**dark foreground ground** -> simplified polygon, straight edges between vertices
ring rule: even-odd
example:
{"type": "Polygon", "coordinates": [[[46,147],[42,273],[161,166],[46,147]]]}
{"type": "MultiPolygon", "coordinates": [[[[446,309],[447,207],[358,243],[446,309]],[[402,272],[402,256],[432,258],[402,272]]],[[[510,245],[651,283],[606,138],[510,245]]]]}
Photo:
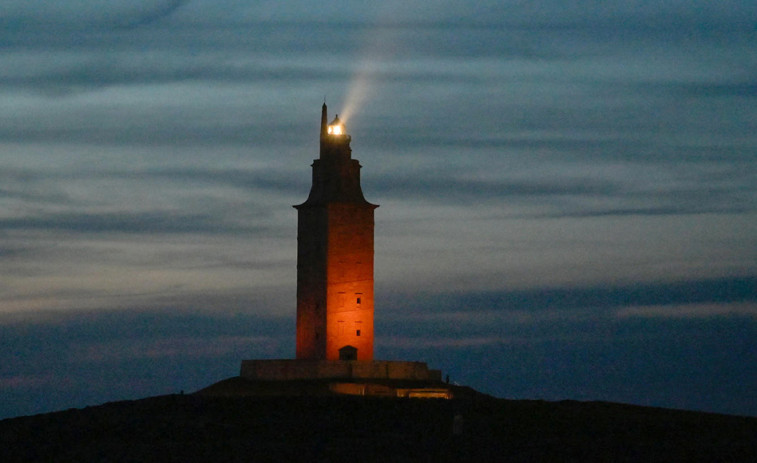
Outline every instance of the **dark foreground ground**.
{"type": "Polygon", "coordinates": [[[552,462],[699,461],[757,462],[757,418],[740,417],[595,402],[550,402],[495,399],[465,388],[458,391],[461,398],[451,400],[375,398],[319,395],[291,396],[230,394],[227,386],[197,394],[163,396],[0,421],[0,462],[208,462],[263,461],[395,462],[410,461],[548,461],[552,462]]]}

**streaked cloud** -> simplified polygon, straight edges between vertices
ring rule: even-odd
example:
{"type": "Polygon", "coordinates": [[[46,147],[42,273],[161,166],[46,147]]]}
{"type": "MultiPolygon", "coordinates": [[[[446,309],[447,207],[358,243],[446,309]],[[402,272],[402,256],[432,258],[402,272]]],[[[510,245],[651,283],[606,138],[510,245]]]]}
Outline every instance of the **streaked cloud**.
{"type": "Polygon", "coordinates": [[[219,226],[218,220],[208,216],[187,216],[177,215],[167,211],[154,211],[156,212],[138,214],[130,213],[78,214],[58,214],[45,217],[0,220],[0,229],[11,230],[39,230],[96,233],[147,233],[151,234],[160,233],[182,233],[195,232],[210,233],[222,231],[226,232],[234,231],[234,227],[224,226],[219,226]]]}
{"type": "Polygon", "coordinates": [[[617,312],[618,317],[651,317],[674,318],[706,318],[722,316],[746,316],[757,317],[757,304],[752,303],[709,304],[699,304],[664,306],[655,306],[627,307],[617,312]]]}
{"type": "Polygon", "coordinates": [[[502,338],[492,337],[484,338],[480,337],[460,338],[453,338],[435,337],[431,339],[403,338],[397,337],[386,337],[378,340],[379,346],[390,346],[393,348],[417,349],[422,348],[456,348],[476,346],[483,347],[488,345],[505,343],[510,341],[502,338]]]}
{"type": "Polygon", "coordinates": [[[138,0],[134,1],[112,0],[104,0],[95,4],[85,0],[69,0],[52,3],[42,0],[17,1],[9,0],[0,7],[0,16],[5,20],[6,24],[20,23],[28,25],[48,26],[51,24],[94,27],[132,27],[153,22],[168,16],[189,1],[185,0],[138,0]]]}
{"type": "MultiPolygon", "coordinates": [[[[615,307],[677,306],[709,302],[715,305],[724,303],[757,302],[757,294],[754,290],[757,285],[757,277],[748,276],[707,280],[692,280],[663,283],[637,283],[629,285],[607,286],[583,288],[543,288],[521,291],[505,291],[473,293],[432,297],[440,297],[441,301],[435,301],[433,305],[440,308],[445,307],[454,308],[455,312],[471,310],[496,308],[501,311],[522,310],[530,311],[596,307],[604,310],[615,307]]],[[[392,306],[400,302],[393,300],[392,306]]]]}
{"type": "Polygon", "coordinates": [[[206,357],[213,358],[229,354],[242,355],[255,346],[262,346],[279,343],[278,339],[262,336],[257,337],[245,336],[224,336],[215,338],[201,339],[194,337],[166,338],[128,341],[120,340],[103,343],[96,343],[83,346],[74,346],[69,353],[68,363],[108,363],[138,359],[152,359],[176,357],[206,357]]]}
{"type": "Polygon", "coordinates": [[[46,374],[18,375],[13,376],[0,377],[0,390],[17,389],[25,389],[41,387],[57,387],[66,386],[66,379],[53,374],[46,374]]]}

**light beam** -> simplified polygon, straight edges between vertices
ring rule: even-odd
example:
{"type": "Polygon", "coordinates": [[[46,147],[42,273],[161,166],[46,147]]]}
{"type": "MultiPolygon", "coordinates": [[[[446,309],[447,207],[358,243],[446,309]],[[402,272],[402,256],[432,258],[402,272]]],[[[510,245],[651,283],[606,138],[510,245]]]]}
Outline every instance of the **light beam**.
{"type": "Polygon", "coordinates": [[[381,70],[380,65],[394,55],[395,45],[397,41],[396,30],[392,25],[391,19],[398,2],[386,2],[379,11],[374,26],[367,29],[363,45],[362,58],[358,63],[353,75],[344,105],[340,114],[340,118],[344,123],[348,123],[350,119],[365,103],[372,95],[375,90],[375,83],[381,70]]]}

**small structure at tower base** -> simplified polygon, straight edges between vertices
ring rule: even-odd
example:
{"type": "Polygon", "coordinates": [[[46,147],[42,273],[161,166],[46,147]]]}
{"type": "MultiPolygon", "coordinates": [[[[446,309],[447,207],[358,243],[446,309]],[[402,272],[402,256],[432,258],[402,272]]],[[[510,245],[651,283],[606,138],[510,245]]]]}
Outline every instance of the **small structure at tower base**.
{"type": "Polygon", "coordinates": [[[418,398],[444,398],[449,399],[453,397],[451,389],[442,383],[440,370],[429,369],[425,362],[395,361],[320,360],[276,359],[278,360],[242,360],[240,377],[248,380],[281,384],[302,381],[315,381],[327,383],[328,389],[332,394],[370,396],[418,398]]]}
{"type": "Polygon", "coordinates": [[[267,381],[309,380],[318,379],[349,380],[395,380],[416,381],[434,383],[441,383],[441,371],[429,369],[426,363],[420,362],[400,361],[314,360],[282,359],[278,360],[242,360],[240,376],[249,379],[267,381]]]}

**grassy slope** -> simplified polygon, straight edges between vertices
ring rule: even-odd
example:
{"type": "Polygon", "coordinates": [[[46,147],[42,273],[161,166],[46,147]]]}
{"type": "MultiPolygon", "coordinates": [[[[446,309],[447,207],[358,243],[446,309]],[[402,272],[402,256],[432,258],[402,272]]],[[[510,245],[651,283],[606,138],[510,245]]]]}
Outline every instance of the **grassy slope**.
{"type": "Polygon", "coordinates": [[[0,461],[85,461],[196,462],[247,461],[690,461],[757,461],[757,419],[595,402],[512,401],[487,397],[469,390],[466,398],[451,400],[421,400],[320,396],[258,396],[226,397],[204,394],[164,396],[0,421],[0,461]],[[462,422],[462,434],[453,434],[453,424],[456,414],[462,422]]]}

